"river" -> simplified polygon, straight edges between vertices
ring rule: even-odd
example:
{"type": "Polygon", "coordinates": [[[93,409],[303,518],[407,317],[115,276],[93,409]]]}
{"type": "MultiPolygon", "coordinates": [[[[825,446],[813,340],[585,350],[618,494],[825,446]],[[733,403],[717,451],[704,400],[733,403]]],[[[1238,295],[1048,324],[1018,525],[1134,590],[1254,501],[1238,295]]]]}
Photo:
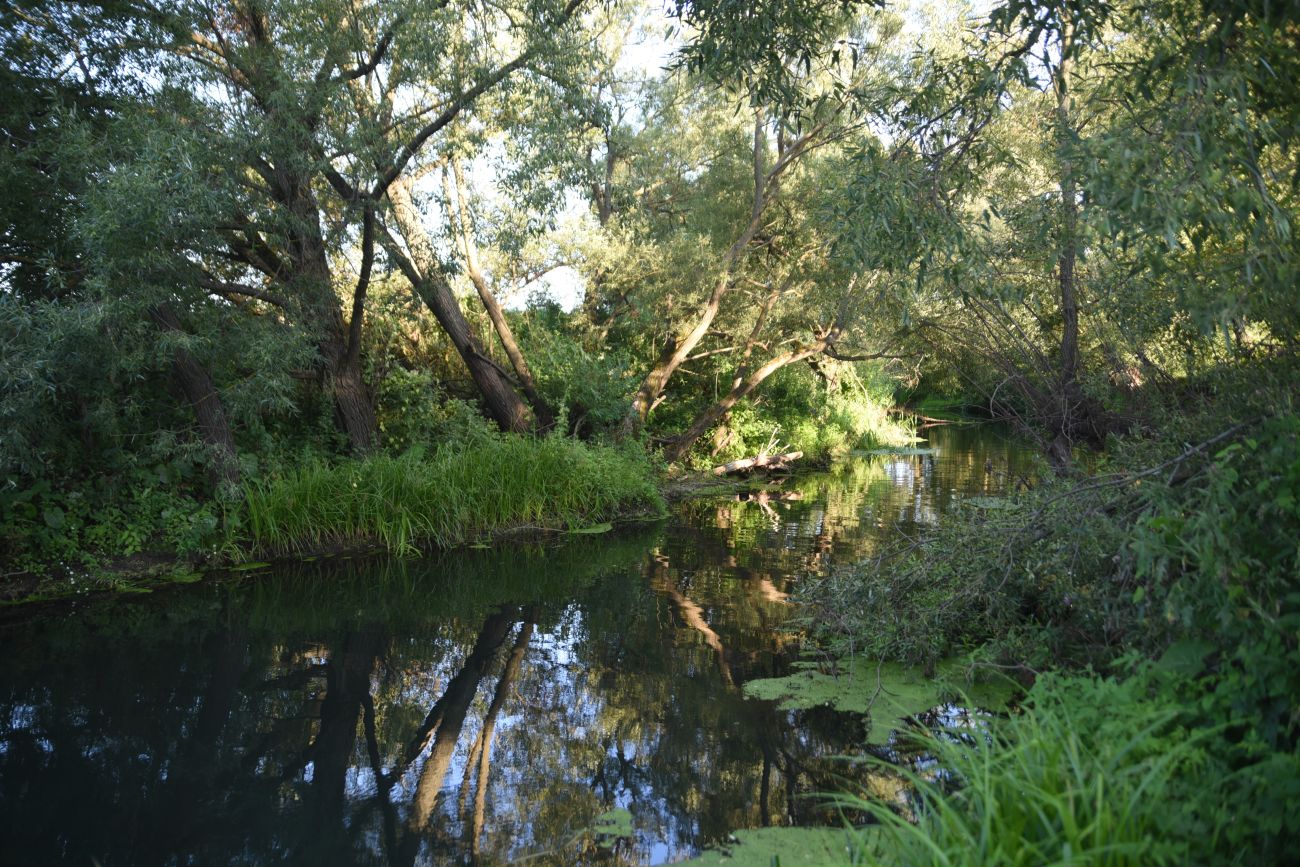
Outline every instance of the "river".
{"type": "Polygon", "coordinates": [[[825,709],[791,710],[743,695],[746,681],[785,674],[798,655],[797,608],[787,596],[837,566],[862,561],[890,540],[931,527],[965,497],[999,493],[1028,467],[1028,454],[996,427],[945,426],[927,430],[928,443],[902,454],[856,456],[825,472],[796,475],[764,490],[681,502],[666,521],[534,544],[456,550],[428,559],[331,559],[239,574],[143,595],[125,595],[48,610],[0,625],[0,862],[8,864],[360,864],[671,863],[724,840],[731,830],[834,820],[813,794],[855,786],[860,770],[842,757],[864,752],[864,718],[825,709]]]}

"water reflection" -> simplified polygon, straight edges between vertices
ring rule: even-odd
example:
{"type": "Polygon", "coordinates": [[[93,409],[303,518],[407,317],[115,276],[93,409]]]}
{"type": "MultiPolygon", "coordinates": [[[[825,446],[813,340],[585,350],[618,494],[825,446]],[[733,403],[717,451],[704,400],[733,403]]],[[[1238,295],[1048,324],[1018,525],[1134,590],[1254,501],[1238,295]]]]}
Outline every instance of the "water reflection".
{"type": "MultiPolygon", "coordinates": [[[[936,435],[937,453],[857,460],[833,474],[794,479],[777,491],[687,504],[667,525],[556,546],[463,552],[419,563],[348,561],[185,588],[142,601],[116,600],[4,628],[0,640],[7,665],[0,677],[0,862],[22,864],[496,864],[536,855],[532,863],[665,862],[693,854],[735,828],[826,819],[812,793],[835,788],[852,769],[836,758],[859,748],[860,722],[830,711],[788,712],[741,696],[744,681],[783,673],[797,649],[782,627],[792,611],[785,598],[802,575],[866,555],[893,534],[933,522],[959,497],[993,490],[990,463],[1021,471],[1015,447],[985,434],[954,430],[936,435]],[[596,819],[617,808],[631,815],[597,834],[596,819]]],[[[887,795],[887,778],[871,783],[887,795]]]]}

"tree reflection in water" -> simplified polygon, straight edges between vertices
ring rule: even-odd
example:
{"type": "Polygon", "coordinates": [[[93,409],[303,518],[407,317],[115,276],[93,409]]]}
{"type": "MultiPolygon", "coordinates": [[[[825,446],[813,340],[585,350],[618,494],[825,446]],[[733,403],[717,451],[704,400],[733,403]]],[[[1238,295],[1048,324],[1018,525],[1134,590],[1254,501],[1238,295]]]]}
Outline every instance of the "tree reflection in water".
{"type": "Polygon", "coordinates": [[[811,794],[852,786],[897,799],[898,782],[841,761],[863,741],[860,720],[828,711],[788,712],[741,695],[744,681],[782,674],[798,649],[781,627],[791,611],[784,597],[804,575],[869,553],[892,532],[931,520],[963,493],[982,493],[990,461],[1010,468],[1019,458],[1010,446],[978,436],[941,459],[912,456],[906,474],[886,459],[857,462],[841,473],[793,481],[783,495],[691,503],[665,527],[544,547],[458,552],[419,563],[344,561],[185,588],[143,602],[116,600],[1,628],[6,671],[0,677],[0,789],[5,863],[160,864],[182,863],[497,864],[536,854],[535,863],[569,863],[606,857],[615,841],[590,831],[598,817],[616,807],[631,811],[633,833],[617,843],[620,860],[660,862],[691,854],[738,828],[836,819],[811,794]]]}

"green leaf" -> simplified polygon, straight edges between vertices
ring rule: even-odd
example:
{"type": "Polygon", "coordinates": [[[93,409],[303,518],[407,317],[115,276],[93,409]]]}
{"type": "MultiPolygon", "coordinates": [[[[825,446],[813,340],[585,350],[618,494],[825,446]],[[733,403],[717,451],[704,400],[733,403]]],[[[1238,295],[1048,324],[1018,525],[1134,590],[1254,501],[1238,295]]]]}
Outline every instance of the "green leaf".
{"type": "Polygon", "coordinates": [[[612,523],[605,522],[587,527],[571,529],[568,532],[572,534],[592,535],[605,533],[611,531],[613,527],[612,523]]]}
{"type": "Polygon", "coordinates": [[[171,581],[175,583],[186,584],[196,583],[202,579],[202,573],[195,571],[178,571],[168,576],[171,581]]]}
{"type": "Polygon", "coordinates": [[[57,530],[62,529],[65,524],[65,513],[59,506],[49,506],[44,509],[43,514],[44,520],[46,524],[50,529],[57,530]]]}

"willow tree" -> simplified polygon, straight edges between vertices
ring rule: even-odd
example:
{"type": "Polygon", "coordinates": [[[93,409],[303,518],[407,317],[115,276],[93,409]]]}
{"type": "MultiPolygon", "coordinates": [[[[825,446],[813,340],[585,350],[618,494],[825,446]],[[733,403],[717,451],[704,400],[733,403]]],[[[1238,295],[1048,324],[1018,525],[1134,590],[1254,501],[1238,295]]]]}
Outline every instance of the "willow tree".
{"type": "MultiPolygon", "coordinates": [[[[305,335],[316,347],[310,370],[283,370],[284,374],[316,381],[334,406],[336,416],[354,451],[365,452],[376,443],[375,417],[360,355],[370,275],[382,265],[389,192],[405,189],[448,127],[471,113],[477,101],[525,69],[567,63],[573,48],[561,38],[575,24],[581,1],[479,5],[376,3],[238,0],[224,4],[187,3],[134,6],[125,17],[103,20],[86,60],[90,69],[109,47],[127,68],[151,71],[141,96],[175,118],[152,122],[194,139],[204,161],[143,171],[167,184],[169,167],[205,181],[186,185],[208,222],[185,221],[192,231],[172,244],[139,242],[154,263],[170,258],[179,280],[166,304],[184,319],[196,306],[234,321],[248,316],[271,319],[288,333],[305,335]]],[[[446,282],[440,265],[419,277],[439,321],[455,337],[460,309],[440,290],[446,282]]],[[[54,30],[75,11],[70,4],[51,3],[26,26],[54,30]]],[[[518,430],[515,415],[492,404],[497,394],[485,388],[485,399],[503,426],[518,430]]],[[[473,372],[478,356],[458,343],[473,372]]],[[[127,171],[119,159],[111,171],[127,171]]]]}
{"type": "Polygon", "coordinates": [[[1283,10],[1252,11],[1248,4],[1168,4],[1151,0],[1106,5],[1060,0],[1014,0],[995,6],[988,18],[934,38],[915,62],[924,80],[888,120],[894,144],[890,150],[864,154],[858,169],[844,171],[842,215],[848,243],[862,260],[912,277],[903,297],[919,340],[959,372],[967,388],[984,394],[993,410],[1022,420],[1058,467],[1069,468],[1074,445],[1099,445],[1133,413],[1132,387],[1142,377],[1162,376],[1161,355],[1181,367],[1192,357],[1213,352],[1212,334],[1222,333],[1229,344],[1285,345],[1294,333],[1294,237],[1289,228],[1294,203],[1296,113],[1280,99],[1279,69],[1294,65],[1287,34],[1293,17],[1283,10]]]}
{"type": "Polygon", "coordinates": [[[1300,239],[1294,230],[1300,165],[1294,146],[1300,134],[1295,85],[1300,72],[1300,13],[1293,4],[1263,4],[1239,0],[1184,4],[1161,0],[1134,0],[1114,7],[1106,24],[1121,37],[1126,50],[1107,52],[1109,72],[1099,95],[1116,108],[1081,148],[1087,194],[1100,213],[1099,230],[1131,263],[1129,270],[1145,272],[1144,289],[1196,331],[1239,353],[1295,348],[1300,328],[1300,304],[1295,290],[1300,239]]]}
{"type": "Polygon", "coordinates": [[[671,398],[669,386],[681,375],[723,377],[729,385],[670,439],[666,454],[677,459],[778,370],[832,351],[860,311],[861,282],[839,265],[832,249],[833,228],[823,221],[817,161],[862,133],[860,119],[847,109],[860,99],[878,99],[886,72],[884,44],[899,31],[896,20],[877,14],[858,21],[836,19],[860,57],[826,50],[804,74],[785,74],[783,85],[799,88],[799,97],[787,104],[762,102],[763,82],[754,78],[746,91],[731,91],[684,72],[648,87],[600,90],[606,100],[591,179],[592,241],[588,246],[586,311],[603,333],[629,340],[650,358],[621,426],[624,437],[640,431],[653,409],[671,398]],[[636,99],[635,112],[617,102],[636,99]]]}
{"type": "Polygon", "coordinates": [[[1095,74],[1083,47],[1097,28],[1096,18],[1072,17],[1071,10],[1052,8],[1025,18],[1006,10],[973,31],[957,6],[925,33],[921,49],[905,63],[913,77],[910,87],[875,117],[889,132],[889,146],[862,147],[841,166],[839,184],[840,249],[863,268],[888,273],[905,325],[924,346],[958,368],[968,388],[982,389],[985,374],[995,377],[987,391],[996,408],[1014,411],[1045,438],[1044,446],[1065,466],[1074,441],[1103,439],[1110,419],[1081,385],[1082,310],[1092,282],[1102,278],[1083,263],[1092,237],[1083,209],[1079,135],[1098,107],[1087,99],[1095,74]]]}

